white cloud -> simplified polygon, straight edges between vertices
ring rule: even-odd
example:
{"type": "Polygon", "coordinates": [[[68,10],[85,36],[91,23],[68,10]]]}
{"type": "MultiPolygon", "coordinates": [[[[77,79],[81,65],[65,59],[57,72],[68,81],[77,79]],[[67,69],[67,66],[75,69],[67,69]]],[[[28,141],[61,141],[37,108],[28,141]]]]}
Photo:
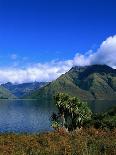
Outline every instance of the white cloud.
{"type": "MultiPolygon", "coordinates": [[[[78,66],[82,66],[96,64],[106,64],[112,67],[116,68],[116,35],[108,38],[104,41],[102,42],[100,46],[97,50],[96,52],[90,50],[84,54],[78,53],[75,56],[73,60],[61,61],[52,61],[47,63],[41,64],[43,63],[32,64],[24,68],[20,68],[19,65],[15,65],[10,68],[8,68],[0,69],[0,83],[10,82],[15,83],[19,83],[37,81],[50,81],[54,80],[60,76],[62,74],[68,71],[71,67],[76,65],[78,66]]],[[[18,56],[14,54],[13,56],[12,54],[12,59],[18,62],[17,57],[18,56]]]]}
{"type": "Polygon", "coordinates": [[[77,53],[74,59],[74,65],[85,66],[85,65],[100,64],[104,64],[108,65],[112,67],[116,67],[116,35],[114,36],[109,37],[104,41],[102,42],[99,48],[96,52],[94,52],[90,50],[88,54],[88,52],[84,54],[81,54],[77,53]]]}
{"type": "Polygon", "coordinates": [[[53,61],[49,63],[41,64],[42,63],[35,64],[32,66],[30,66],[26,68],[22,69],[18,68],[14,68],[0,69],[0,83],[10,82],[15,83],[20,83],[36,81],[51,81],[55,79],[60,76],[60,75],[64,73],[72,67],[72,60],[67,60],[69,61],[65,61],[55,62],[53,61]]]}

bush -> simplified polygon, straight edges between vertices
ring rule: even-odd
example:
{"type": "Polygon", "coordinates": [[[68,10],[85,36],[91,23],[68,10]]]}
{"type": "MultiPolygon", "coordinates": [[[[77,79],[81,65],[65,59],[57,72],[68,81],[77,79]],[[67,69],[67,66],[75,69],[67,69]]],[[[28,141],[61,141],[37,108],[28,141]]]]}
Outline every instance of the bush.
{"type": "Polygon", "coordinates": [[[53,123],[55,122],[61,126],[66,128],[70,131],[72,131],[76,129],[77,127],[80,128],[81,128],[82,125],[83,127],[84,122],[86,122],[91,119],[91,115],[92,113],[90,109],[88,107],[86,102],[82,102],[81,100],[76,97],[73,97],[63,93],[58,93],[54,98],[55,103],[58,108],[59,112],[59,114],[52,113],[54,114],[52,115],[51,119],[53,123]]]}

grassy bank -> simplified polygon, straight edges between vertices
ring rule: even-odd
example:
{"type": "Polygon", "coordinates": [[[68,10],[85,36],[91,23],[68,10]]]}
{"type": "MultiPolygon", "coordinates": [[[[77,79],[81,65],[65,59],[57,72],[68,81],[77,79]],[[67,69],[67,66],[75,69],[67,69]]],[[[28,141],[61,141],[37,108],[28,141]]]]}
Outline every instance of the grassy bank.
{"type": "Polygon", "coordinates": [[[13,134],[1,134],[0,137],[0,155],[101,155],[99,154],[108,155],[115,155],[116,153],[116,128],[112,131],[107,131],[99,130],[92,128],[88,129],[80,129],[79,131],[75,131],[71,133],[67,133],[62,130],[58,132],[52,132],[35,135],[17,134],[19,135],[13,134]]]}

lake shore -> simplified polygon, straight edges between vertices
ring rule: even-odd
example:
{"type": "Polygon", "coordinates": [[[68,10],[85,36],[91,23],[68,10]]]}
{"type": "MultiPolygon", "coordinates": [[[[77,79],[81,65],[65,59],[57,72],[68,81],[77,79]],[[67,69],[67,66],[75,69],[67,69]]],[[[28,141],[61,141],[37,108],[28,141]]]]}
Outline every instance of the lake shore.
{"type": "Polygon", "coordinates": [[[43,154],[50,155],[62,155],[70,155],[74,154],[83,155],[98,155],[102,154],[109,155],[115,155],[116,153],[116,128],[111,131],[100,130],[93,128],[85,128],[87,129],[82,129],[74,131],[70,133],[67,133],[62,129],[59,131],[37,134],[15,134],[11,133],[7,134],[0,134],[0,155],[45,155],[43,154]]]}

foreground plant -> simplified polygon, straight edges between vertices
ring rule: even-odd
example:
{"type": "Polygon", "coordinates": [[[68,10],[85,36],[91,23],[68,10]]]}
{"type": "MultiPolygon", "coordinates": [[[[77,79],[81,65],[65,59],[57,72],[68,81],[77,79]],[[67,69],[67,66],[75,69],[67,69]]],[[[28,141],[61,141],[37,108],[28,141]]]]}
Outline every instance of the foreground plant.
{"type": "Polygon", "coordinates": [[[52,118],[51,116],[52,120],[52,124],[53,123],[52,126],[54,126],[53,124],[57,124],[59,128],[60,127],[67,128],[69,132],[70,131],[75,130],[78,126],[78,129],[79,127],[80,129],[84,122],[85,122],[91,119],[92,112],[91,111],[87,105],[87,103],[82,101],[76,97],[73,97],[63,93],[58,93],[54,98],[54,100],[59,112],[58,114],[53,113],[52,118]]]}

